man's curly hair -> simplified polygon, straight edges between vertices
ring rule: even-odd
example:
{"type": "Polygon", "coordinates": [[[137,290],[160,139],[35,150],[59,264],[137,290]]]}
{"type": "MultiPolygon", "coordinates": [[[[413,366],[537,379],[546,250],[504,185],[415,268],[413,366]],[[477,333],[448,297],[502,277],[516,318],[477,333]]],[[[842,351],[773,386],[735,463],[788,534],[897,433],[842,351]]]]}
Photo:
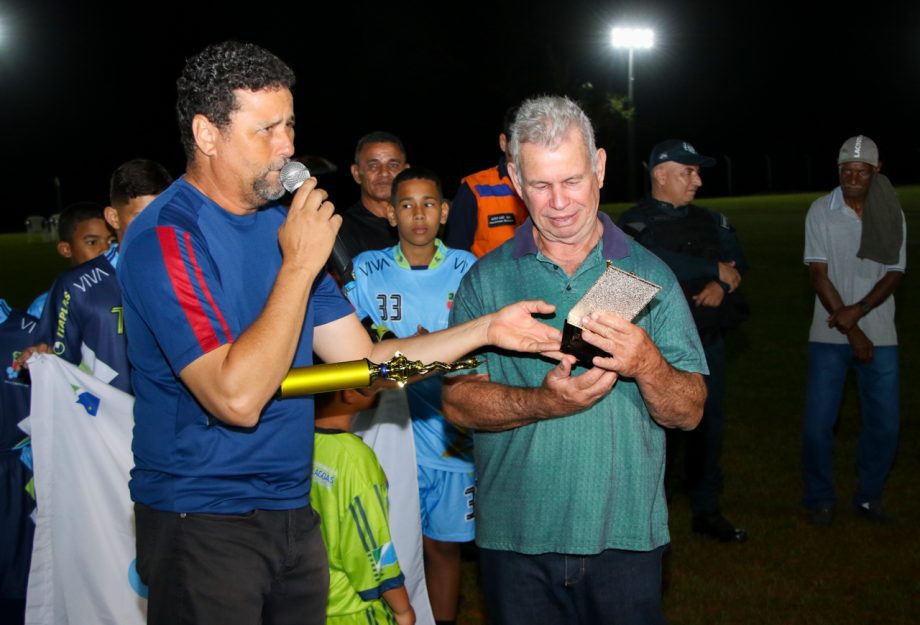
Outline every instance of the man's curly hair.
{"type": "Polygon", "coordinates": [[[226,41],[209,46],[188,60],[177,82],[177,102],[176,107],[182,145],[188,159],[193,160],[196,146],[192,131],[192,120],[196,114],[204,115],[208,120],[219,127],[226,127],[230,121],[230,114],[239,107],[233,91],[239,89],[255,91],[264,89],[291,88],[295,82],[294,72],[287,65],[272,53],[254,44],[235,41],[226,41]]]}

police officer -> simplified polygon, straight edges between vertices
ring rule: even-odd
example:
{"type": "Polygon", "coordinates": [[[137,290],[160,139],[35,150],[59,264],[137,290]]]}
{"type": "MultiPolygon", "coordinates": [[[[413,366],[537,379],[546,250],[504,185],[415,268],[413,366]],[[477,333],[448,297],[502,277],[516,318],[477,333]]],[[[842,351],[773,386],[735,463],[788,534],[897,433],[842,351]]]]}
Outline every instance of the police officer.
{"type": "Polygon", "coordinates": [[[691,203],[702,184],[699,168],[715,165],[715,159],[699,155],[689,142],[669,139],[658,144],[652,149],[649,160],[651,193],[621,216],[618,225],[668,264],[678,279],[693,314],[704,348],[710,373],[707,379],[708,396],[701,424],[692,432],[668,431],[670,460],[682,435],[686,437],[685,466],[693,516],[692,527],[694,532],[726,542],[744,542],[748,532],[736,527],[721,515],[719,504],[723,476],[719,462],[723,437],[724,415],[722,402],[725,384],[725,362],[723,336],[726,329],[736,326],[746,315],[746,306],[736,290],[748,266],[734,231],[724,216],[691,203]]]}

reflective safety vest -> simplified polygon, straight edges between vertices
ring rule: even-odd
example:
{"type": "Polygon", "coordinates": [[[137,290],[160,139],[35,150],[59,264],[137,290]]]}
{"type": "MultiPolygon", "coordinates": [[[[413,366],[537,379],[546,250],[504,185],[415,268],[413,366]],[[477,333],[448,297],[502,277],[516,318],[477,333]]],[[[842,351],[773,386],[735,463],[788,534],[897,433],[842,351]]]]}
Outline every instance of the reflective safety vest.
{"type": "Polygon", "coordinates": [[[467,184],[476,197],[478,207],[476,229],[470,251],[479,258],[512,237],[515,230],[527,217],[526,207],[515,191],[508,176],[500,177],[498,166],[466,176],[461,182],[467,184]]]}

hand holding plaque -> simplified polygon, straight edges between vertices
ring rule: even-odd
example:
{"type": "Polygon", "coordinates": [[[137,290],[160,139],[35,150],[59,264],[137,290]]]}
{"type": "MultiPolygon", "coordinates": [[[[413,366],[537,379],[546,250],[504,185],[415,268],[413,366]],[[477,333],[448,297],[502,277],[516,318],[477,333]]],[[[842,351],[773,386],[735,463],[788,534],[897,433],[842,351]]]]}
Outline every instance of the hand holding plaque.
{"type": "Polygon", "coordinates": [[[630,321],[634,319],[653,299],[661,287],[634,274],[618,269],[608,260],[607,267],[601,276],[569,313],[563,328],[562,351],[575,356],[582,365],[591,367],[594,356],[609,356],[604,351],[585,341],[582,337],[582,328],[581,320],[595,311],[604,310],[613,312],[630,321]]]}

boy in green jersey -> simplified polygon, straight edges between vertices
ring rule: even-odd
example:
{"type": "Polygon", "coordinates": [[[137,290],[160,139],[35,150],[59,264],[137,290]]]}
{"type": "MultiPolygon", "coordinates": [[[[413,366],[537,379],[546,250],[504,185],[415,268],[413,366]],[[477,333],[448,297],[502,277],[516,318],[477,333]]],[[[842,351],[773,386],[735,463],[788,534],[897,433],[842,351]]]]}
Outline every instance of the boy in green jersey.
{"type": "Polygon", "coordinates": [[[311,504],[321,516],[321,531],[328,554],[330,573],[330,585],[326,624],[337,625],[395,622],[399,625],[414,625],[415,619],[389,532],[386,477],[373,451],[358,437],[349,432],[351,420],[356,413],[372,407],[376,398],[355,389],[315,396],[316,408],[313,476],[311,488],[311,504]]]}

